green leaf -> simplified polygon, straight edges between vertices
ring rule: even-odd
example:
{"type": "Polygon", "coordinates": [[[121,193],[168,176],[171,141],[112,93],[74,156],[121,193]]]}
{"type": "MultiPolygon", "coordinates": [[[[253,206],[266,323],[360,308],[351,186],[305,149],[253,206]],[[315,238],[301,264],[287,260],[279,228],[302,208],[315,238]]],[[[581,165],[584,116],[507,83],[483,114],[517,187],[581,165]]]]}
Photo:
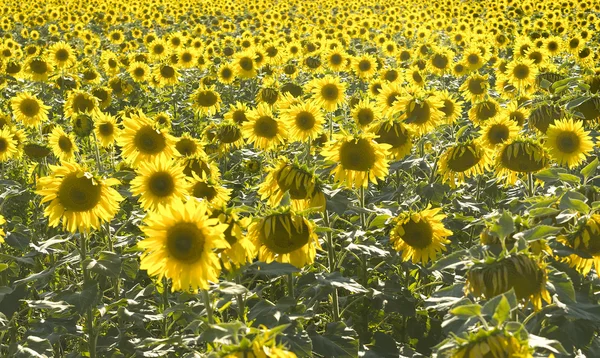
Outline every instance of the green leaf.
{"type": "Polygon", "coordinates": [[[5,270],[9,267],[8,264],[2,263],[0,263],[0,272],[4,271],[5,270]]]}
{"type": "Polygon", "coordinates": [[[490,231],[498,236],[502,241],[515,231],[515,228],[513,218],[508,211],[503,211],[503,212],[498,221],[498,222],[493,224],[490,231]]]}
{"type": "Polygon", "coordinates": [[[550,290],[556,292],[558,298],[564,301],[568,301],[575,302],[575,290],[572,281],[566,273],[557,270],[557,269],[550,267],[548,274],[548,279],[546,285],[550,290]]]}
{"type": "Polygon", "coordinates": [[[72,306],[63,301],[56,302],[52,301],[44,300],[24,300],[30,308],[39,309],[44,309],[55,310],[59,312],[62,312],[68,309],[72,306]]]}
{"type": "Polygon", "coordinates": [[[551,340],[546,338],[529,333],[528,336],[528,342],[531,347],[538,348],[546,349],[554,353],[561,354],[568,354],[564,348],[561,343],[555,340],[551,340]]]}
{"type": "Polygon", "coordinates": [[[562,228],[546,225],[539,225],[520,233],[514,235],[515,239],[519,239],[522,238],[527,241],[533,241],[541,239],[546,237],[556,235],[564,229],[562,228]]]}
{"type": "Polygon", "coordinates": [[[219,286],[219,291],[224,294],[229,295],[234,295],[243,294],[249,291],[248,290],[247,288],[241,285],[239,285],[235,283],[224,281],[226,282],[221,282],[219,286]]]}
{"type": "Polygon", "coordinates": [[[594,175],[598,167],[599,163],[599,161],[597,157],[595,159],[583,168],[582,168],[580,172],[584,179],[584,182],[587,182],[587,179],[593,175],[594,175]]]}
{"type": "Polygon", "coordinates": [[[563,201],[561,199],[561,204],[565,203],[564,204],[564,208],[567,209],[571,209],[576,211],[580,213],[587,213],[590,211],[590,207],[583,201],[578,199],[573,199],[568,197],[564,197],[567,199],[563,201]]]}
{"type": "Polygon", "coordinates": [[[550,216],[558,214],[560,210],[554,208],[548,207],[543,207],[541,208],[535,208],[530,210],[529,212],[529,216],[533,218],[537,218],[541,217],[550,216]]]}
{"type": "Polygon", "coordinates": [[[307,332],[303,330],[301,333],[295,334],[289,334],[281,335],[277,336],[277,341],[282,343],[286,345],[290,350],[296,354],[298,358],[313,357],[312,351],[313,349],[312,342],[307,332]]]}
{"type": "Polygon", "coordinates": [[[457,307],[454,308],[450,310],[450,313],[457,316],[471,317],[480,316],[481,314],[481,306],[477,304],[468,304],[470,305],[465,305],[457,307]]]}
{"type": "Polygon", "coordinates": [[[354,280],[350,278],[345,277],[339,272],[335,272],[325,275],[321,274],[317,275],[317,280],[320,284],[337,288],[342,288],[352,293],[364,293],[369,291],[354,280]]]}
{"type": "Polygon", "coordinates": [[[251,265],[248,269],[249,273],[255,274],[259,276],[279,276],[286,275],[292,273],[300,272],[300,270],[294,266],[288,263],[280,263],[275,261],[270,263],[258,262],[251,265]]]}
{"type": "Polygon", "coordinates": [[[342,322],[333,322],[327,324],[326,329],[324,334],[310,334],[314,352],[324,357],[341,358],[353,358],[358,356],[359,344],[356,332],[348,327],[342,322]]]}
{"type": "Polygon", "coordinates": [[[470,260],[468,261],[463,260],[463,258],[466,254],[468,250],[460,250],[444,256],[438,260],[432,265],[431,270],[452,269],[470,262],[470,260]]]}
{"type": "Polygon", "coordinates": [[[494,319],[497,324],[502,324],[509,316],[511,309],[511,307],[507,299],[503,294],[497,306],[493,316],[493,321],[494,319]]]}
{"type": "Polygon", "coordinates": [[[59,299],[68,303],[73,306],[78,313],[82,314],[86,312],[88,308],[93,306],[95,304],[96,300],[99,290],[97,283],[94,282],[84,286],[83,290],[80,292],[67,291],[61,292],[57,295],[57,299],[59,299]]]}
{"type": "Polygon", "coordinates": [[[117,277],[120,275],[121,267],[121,257],[117,254],[112,252],[106,251],[101,251],[98,261],[93,259],[88,264],[87,268],[93,272],[106,276],[113,277],[117,277]]]}
{"type": "Polygon", "coordinates": [[[558,175],[559,179],[565,182],[571,183],[576,185],[580,183],[580,178],[574,175],[566,173],[559,173],[558,175]]]}

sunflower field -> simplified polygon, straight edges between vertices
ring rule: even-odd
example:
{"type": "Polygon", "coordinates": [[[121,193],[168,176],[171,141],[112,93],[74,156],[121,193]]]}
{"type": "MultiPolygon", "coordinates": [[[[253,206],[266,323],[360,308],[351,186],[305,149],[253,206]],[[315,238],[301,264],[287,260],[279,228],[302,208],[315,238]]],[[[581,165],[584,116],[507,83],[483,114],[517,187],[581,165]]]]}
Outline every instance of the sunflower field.
{"type": "Polygon", "coordinates": [[[173,357],[248,358],[455,357],[459,358],[600,357],[600,4],[599,0],[320,0],[208,1],[186,0],[5,0],[0,3],[0,357],[173,357]]]}

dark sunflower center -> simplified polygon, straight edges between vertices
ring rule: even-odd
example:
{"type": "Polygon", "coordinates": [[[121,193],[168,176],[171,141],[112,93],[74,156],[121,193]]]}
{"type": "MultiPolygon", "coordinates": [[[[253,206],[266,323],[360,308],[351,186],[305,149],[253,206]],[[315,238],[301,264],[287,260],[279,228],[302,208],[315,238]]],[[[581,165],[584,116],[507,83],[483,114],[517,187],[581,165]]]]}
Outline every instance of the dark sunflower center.
{"type": "Polygon", "coordinates": [[[175,77],[175,71],[173,67],[169,66],[162,66],[160,70],[161,76],[168,79],[175,77]]]}
{"type": "Polygon", "coordinates": [[[67,153],[71,151],[73,147],[73,145],[69,137],[65,136],[61,136],[58,141],[58,145],[60,149],[64,152],[68,152],[67,153]]]}
{"type": "Polygon", "coordinates": [[[392,107],[396,101],[398,99],[401,97],[400,93],[394,92],[387,96],[386,103],[388,107],[392,107]]]}
{"type": "Polygon", "coordinates": [[[56,51],[55,56],[56,60],[60,61],[61,62],[67,61],[69,58],[69,52],[65,49],[58,49],[60,50],[56,51]]]}
{"type": "Polygon", "coordinates": [[[278,131],[278,124],[276,120],[269,116],[262,116],[255,121],[254,127],[254,131],[257,136],[262,137],[269,138],[273,138],[277,135],[278,131]]]}
{"type": "Polygon", "coordinates": [[[231,78],[233,74],[233,73],[230,68],[225,68],[221,70],[221,77],[226,80],[231,78]]]}
{"type": "Polygon", "coordinates": [[[73,100],[73,110],[74,110],[78,112],[86,112],[90,111],[94,109],[94,104],[93,100],[82,94],[77,94],[73,100]]]}
{"type": "Polygon", "coordinates": [[[239,66],[245,71],[252,71],[254,66],[253,67],[254,63],[252,59],[248,57],[244,57],[239,60],[239,66]]]}
{"type": "Polygon", "coordinates": [[[512,171],[519,172],[535,172],[544,168],[547,163],[544,159],[537,161],[533,153],[540,152],[541,149],[531,144],[515,142],[505,147],[501,153],[501,162],[503,166],[512,171]],[[510,158],[508,153],[511,153],[510,158]],[[525,148],[526,146],[530,148],[525,148]]]}
{"type": "Polygon", "coordinates": [[[156,172],[151,175],[148,180],[147,185],[150,192],[154,195],[158,197],[165,197],[169,196],[174,192],[175,188],[175,183],[173,178],[171,174],[167,172],[156,172]]]}
{"type": "Polygon", "coordinates": [[[113,123],[103,123],[98,126],[99,133],[103,136],[107,137],[113,134],[114,132],[114,128],[112,124],[113,123]]]}
{"type": "Polygon", "coordinates": [[[580,140],[577,134],[573,132],[566,131],[558,134],[556,138],[556,145],[559,151],[563,153],[567,153],[569,154],[575,152],[579,149],[580,140]]]}
{"type": "Polygon", "coordinates": [[[453,155],[449,157],[447,164],[448,168],[455,172],[462,172],[466,171],[479,163],[481,157],[474,154],[468,147],[458,147],[453,151],[453,155]],[[463,148],[466,150],[460,154],[460,150],[463,148]],[[454,154],[457,150],[459,154],[454,154]]]}
{"type": "Polygon", "coordinates": [[[423,219],[418,222],[414,222],[412,219],[401,225],[404,231],[404,235],[402,235],[402,240],[411,247],[419,249],[424,249],[428,247],[433,241],[433,230],[431,226],[427,221],[423,219]]]}
{"type": "Polygon", "coordinates": [[[322,87],[320,92],[322,97],[327,101],[332,101],[337,100],[339,95],[339,91],[338,87],[334,84],[326,84],[326,85],[322,87]]]}
{"type": "Polygon", "coordinates": [[[548,43],[547,48],[549,51],[554,52],[558,50],[558,43],[552,41],[548,43]]]}
{"type": "Polygon", "coordinates": [[[164,53],[165,49],[163,45],[159,44],[158,44],[154,46],[153,49],[154,54],[160,55],[160,54],[164,53]]]}
{"type": "Polygon", "coordinates": [[[363,60],[359,62],[358,67],[361,72],[365,72],[370,70],[372,67],[371,62],[367,60],[363,60]]]}
{"type": "Polygon", "coordinates": [[[529,67],[527,65],[523,64],[519,64],[514,67],[513,72],[514,77],[520,80],[522,80],[528,78],[530,71],[529,67]]]}
{"type": "Polygon", "coordinates": [[[469,54],[467,58],[468,63],[472,65],[476,65],[479,61],[479,55],[475,54],[469,54]]]}
{"type": "Polygon", "coordinates": [[[403,145],[408,141],[408,137],[405,132],[403,132],[399,124],[393,124],[395,125],[389,126],[382,125],[376,134],[380,137],[374,140],[379,143],[383,143],[391,145],[393,149],[399,147],[403,145]]]}
{"type": "Polygon", "coordinates": [[[432,65],[437,68],[440,69],[445,69],[448,65],[449,61],[447,57],[439,54],[435,54],[432,59],[432,65]]]}
{"type": "Polygon", "coordinates": [[[484,80],[482,79],[470,79],[468,83],[468,88],[469,92],[475,95],[480,95],[484,93],[485,88],[484,84],[483,86],[484,80]]]}
{"type": "Polygon", "coordinates": [[[310,130],[314,128],[315,122],[315,118],[312,113],[311,113],[307,111],[302,111],[297,114],[295,120],[296,125],[299,129],[304,130],[310,130]]]}
{"type": "MultiPolygon", "coordinates": [[[[295,227],[291,222],[291,215],[287,214],[281,214],[277,215],[272,215],[263,220],[271,220],[270,230],[268,232],[262,232],[261,235],[263,244],[271,251],[278,254],[287,254],[299,249],[308,243],[310,238],[310,229],[303,221],[299,228],[295,227]]],[[[262,228],[266,231],[270,228],[266,225],[262,228]]]]}
{"type": "Polygon", "coordinates": [[[99,204],[101,200],[101,186],[94,183],[93,179],[84,176],[82,177],[77,177],[78,173],[73,173],[64,177],[58,191],[58,198],[62,206],[68,211],[81,212],[91,210],[99,204]]]}
{"type": "Polygon", "coordinates": [[[216,104],[218,100],[218,99],[216,95],[213,91],[200,91],[196,96],[195,100],[198,105],[204,107],[210,107],[216,104]]]}
{"type": "Polygon", "coordinates": [[[37,100],[29,98],[25,98],[27,99],[22,100],[19,106],[19,109],[25,116],[29,117],[33,117],[39,114],[41,108],[37,100]]]}
{"type": "Polygon", "coordinates": [[[197,147],[196,143],[192,140],[187,138],[181,138],[176,144],[176,148],[179,153],[184,156],[188,156],[196,152],[197,148],[197,147]]]}
{"type": "Polygon", "coordinates": [[[48,66],[46,62],[42,60],[41,60],[36,59],[31,61],[30,66],[31,71],[37,74],[44,74],[49,71],[48,70],[48,66]]]}
{"type": "Polygon", "coordinates": [[[8,146],[8,141],[4,138],[0,138],[0,154],[5,152],[7,150],[8,146]]]}
{"type": "Polygon", "coordinates": [[[492,126],[491,126],[488,132],[487,137],[489,142],[494,145],[502,143],[508,139],[509,135],[509,130],[507,126],[500,124],[496,124],[492,126]]]}
{"type": "Polygon", "coordinates": [[[223,143],[227,144],[236,142],[240,139],[242,135],[240,130],[237,126],[229,125],[225,125],[220,127],[217,135],[219,140],[223,143]]]}
{"type": "Polygon", "coordinates": [[[267,103],[272,105],[273,104],[277,101],[279,94],[279,93],[276,89],[272,88],[264,88],[261,92],[261,96],[263,101],[267,103]]]}
{"type": "Polygon", "coordinates": [[[208,164],[202,160],[196,158],[187,163],[186,168],[185,166],[183,173],[187,176],[192,178],[194,173],[200,178],[209,177],[211,172],[208,164]]]}
{"type": "Polygon", "coordinates": [[[136,67],[133,72],[136,77],[143,77],[145,74],[145,69],[141,67],[136,67]]]}
{"type": "Polygon", "coordinates": [[[197,198],[202,198],[207,200],[210,201],[216,197],[217,193],[216,189],[212,186],[210,186],[204,182],[199,181],[194,184],[192,191],[192,195],[197,198]]]}
{"type": "Polygon", "coordinates": [[[358,111],[357,115],[358,121],[360,125],[364,126],[370,124],[374,119],[374,114],[372,109],[368,108],[362,108],[358,111]]]}
{"type": "Polygon", "coordinates": [[[232,113],[232,118],[235,123],[240,124],[241,124],[247,121],[246,113],[242,110],[237,110],[232,113]]]}
{"type": "Polygon", "coordinates": [[[511,120],[515,122],[520,126],[524,124],[525,118],[522,112],[517,112],[519,111],[510,113],[509,118],[511,120]]]}
{"type": "Polygon", "coordinates": [[[453,114],[455,107],[454,102],[450,101],[452,100],[445,99],[444,101],[444,105],[440,109],[445,115],[447,117],[451,116],[453,114]]]}
{"type": "Polygon", "coordinates": [[[193,58],[192,55],[192,54],[186,52],[181,55],[181,58],[182,62],[187,63],[191,62],[193,58]]]}
{"type": "Polygon", "coordinates": [[[497,113],[497,109],[496,107],[493,103],[485,101],[487,102],[482,102],[477,105],[476,110],[477,118],[482,121],[489,120],[487,119],[494,117],[497,113]]]}
{"type": "Polygon", "coordinates": [[[411,77],[412,75],[413,80],[417,83],[419,83],[423,82],[423,78],[418,71],[413,71],[411,77]]]}
{"type": "MultiPolygon", "coordinates": [[[[413,110],[407,110],[406,114],[408,122],[419,124],[425,124],[430,120],[431,116],[431,112],[429,104],[425,102],[418,103],[413,100],[414,106],[413,110]]],[[[409,108],[412,106],[409,104],[409,108]]]]}
{"type": "Polygon", "coordinates": [[[152,128],[152,126],[146,125],[139,129],[136,134],[134,138],[134,144],[137,149],[141,152],[145,154],[156,154],[161,152],[166,146],[166,140],[163,135],[152,128]]]}
{"type": "Polygon", "coordinates": [[[345,142],[341,145],[339,155],[341,164],[345,170],[368,171],[374,166],[377,158],[376,158],[374,149],[369,141],[365,139],[359,139],[358,141],[352,140],[345,142]]]}
{"type": "Polygon", "coordinates": [[[191,264],[196,262],[201,259],[204,249],[205,239],[203,233],[195,224],[186,222],[179,222],[168,229],[166,234],[167,248],[169,255],[179,261],[191,264]]]}
{"type": "Polygon", "coordinates": [[[330,63],[333,65],[338,66],[336,65],[341,65],[343,61],[343,57],[339,54],[338,55],[337,53],[330,56],[330,63]]]}

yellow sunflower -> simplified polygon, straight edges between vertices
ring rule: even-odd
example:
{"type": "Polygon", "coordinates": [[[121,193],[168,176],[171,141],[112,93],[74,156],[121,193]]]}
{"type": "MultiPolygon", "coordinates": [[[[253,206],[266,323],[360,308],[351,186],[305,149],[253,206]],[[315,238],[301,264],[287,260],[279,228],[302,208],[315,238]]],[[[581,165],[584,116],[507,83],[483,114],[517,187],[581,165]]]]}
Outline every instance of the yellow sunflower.
{"type": "Polygon", "coordinates": [[[140,163],[136,170],[137,175],[131,182],[131,191],[134,196],[140,196],[139,200],[144,210],[157,211],[162,206],[169,206],[175,201],[184,199],[187,193],[189,185],[183,172],[183,166],[174,160],[162,158],[154,158],[140,163]]]}
{"type": "Polygon", "coordinates": [[[192,108],[200,115],[204,115],[209,116],[217,113],[220,111],[221,97],[219,93],[213,87],[209,87],[201,86],[191,95],[190,100],[192,103],[192,108]]]}
{"type": "Polygon", "coordinates": [[[5,239],[5,233],[2,227],[6,222],[5,218],[1,215],[0,216],[0,243],[4,243],[5,242],[4,237],[5,239]]]}
{"type": "Polygon", "coordinates": [[[73,50],[70,45],[63,41],[55,43],[48,48],[48,55],[51,61],[53,61],[54,66],[60,69],[68,68],[74,65],[77,59],[75,54],[73,50]]]}
{"type": "Polygon", "coordinates": [[[28,92],[21,92],[11,99],[11,107],[13,114],[17,120],[23,122],[24,125],[28,127],[37,127],[40,123],[48,120],[48,111],[50,107],[43,104],[43,102],[34,95],[28,92]]]}
{"type": "Polygon", "coordinates": [[[48,142],[55,156],[61,161],[71,161],[75,157],[75,153],[79,152],[79,148],[77,146],[74,138],[71,133],[67,134],[60,126],[56,126],[48,138],[48,142]]]}
{"type": "Polygon", "coordinates": [[[558,241],[565,245],[590,256],[589,258],[580,256],[576,254],[569,255],[566,260],[570,266],[574,268],[582,274],[587,275],[594,266],[596,271],[600,270],[600,214],[593,214],[584,219],[579,221],[577,226],[568,234],[557,236],[558,241]]]}
{"type": "Polygon", "coordinates": [[[248,227],[250,219],[246,218],[241,219],[233,209],[224,207],[218,208],[212,211],[210,218],[218,218],[221,223],[228,226],[224,231],[224,237],[230,246],[229,248],[220,250],[220,259],[223,266],[226,270],[231,270],[235,267],[241,266],[247,263],[251,263],[257,254],[257,249],[255,245],[243,231],[248,227]]]}
{"type": "Polygon", "coordinates": [[[8,126],[3,127],[5,128],[0,129],[0,163],[5,162],[12,158],[17,154],[18,150],[16,141],[13,134],[11,130],[8,126]]]}
{"type": "Polygon", "coordinates": [[[209,203],[211,207],[221,207],[227,204],[230,199],[231,189],[227,189],[219,183],[218,178],[214,179],[210,178],[206,179],[201,179],[194,175],[190,181],[189,194],[195,198],[202,199],[209,203]]]}
{"type": "Polygon", "coordinates": [[[80,114],[86,114],[92,116],[98,115],[99,110],[99,106],[98,99],[94,96],[88,93],[81,90],[74,90],[69,92],[67,99],[64,105],[64,110],[65,116],[72,118],[80,114]]]}
{"type": "Polygon", "coordinates": [[[372,78],[377,71],[377,66],[376,59],[372,55],[366,54],[362,55],[354,58],[352,62],[352,67],[357,76],[365,80],[372,78]]]}
{"type": "Polygon", "coordinates": [[[384,117],[391,117],[400,110],[396,108],[396,103],[402,98],[406,96],[406,91],[399,83],[395,82],[393,83],[386,83],[381,86],[381,90],[377,96],[377,104],[384,117]]]}
{"type": "Polygon", "coordinates": [[[257,74],[257,65],[255,61],[255,56],[250,49],[245,51],[236,53],[234,56],[232,63],[235,73],[238,78],[247,79],[255,77],[257,74]]]}
{"type": "Polygon", "coordinates": [[[456,95],[452,94],[446,90],[438,92],[437,96],[443,104],[439,109],[443,112],[444,116],[442,121],[447,124],[452,124],[462,117],[463,107],[464,102],[459,99],[456,95]]]}
{"type": "Polygon", "coordinates": [[[51,174],[38,180],[36,194],[43,196],[41,203],[51,202],[44,210],[44,215],[49,218],[49,226],[54,227],[58,226],[62,219],[63,228],[71,232],[87,232],[91,229],[98,229],[102,222],[110,221],[119,210],[119,202],[124,200],[117,191],[111,187],[120,183],[116,178],[103,179],[96,177],[76,163],[64,162],[59,166],[50,165],[51,174]]]}
{"type": "Polygon", "coordinates": [[[257,108],[249,111],[247,115],[248,119],[249,120],[242,125],[242,132],[245,138],[257,148],[264,150],[269,150],[273,149],[284,142],[287,137],[287,130],[284,123],[275,117],[271,108],[267,103],[260,103],[257,108]]]}
{"type": "Polygon", "coordinates": [[[313,140],[320,134],[323,129],[324,117],[319,107],[311,101],[304,101],[297,104],[291,105],[288,109],[281,111],[281,118],[287,125],[289,137],[292,140],[300,141],[304,142],[313,140]]]}
{"type": "Polygon", "coordinates": [[[149,78],[151,74],[151,70],[147,63],[135,61],[130,63],[128,67],[127,71],[132,79],[136,82],[141,83],[146,82],[149,78]]]}
{"type": "Polygon", "coordinates": [[[489,80],[489,75],[482,76],[477,73],[474,73],[468,76],[459,89],[465,98],[473,103],[484,100],[488,93],[490,87],[489,80]]]}
{"type": "Polygon", "coordinates": [[[483,146],[489,149],[494,149],[499,145],[513,138],[518,134],[520,129],[515,122],[506,117],[502,117],[498,116],[485,122],[481,128],[479,140],[483,146]]]}
{"type": "Polygon", "coordinates": [[[121,136],[117,137],[117,143],[122,149],[122,157],[128,163],[135,166],[139,163],[151,160],[157,157],[171,158],[174,154],[175,150],[173,137],[164,129],[155,129],[154,122],[150,119],[140,112],[124,119],[123,124],[124,128],[122,132],[121,136]]]}
{"type": "Polygon", "coordinates": [[[434,129],[446,115],[440,109],[445,105],[437,96],[414,93],[415,94],[410,94],[399,99],[394,106],[397,111],[404,112],[402,119],[417,135],[423,135],[434,129]]]}
{"type": "Polygon", "coordinates": [[[376,135],[375,142],[389,145],[388,153],[396,159],[401,159],[410,154],[413,146],[413,135],[406,125],[400,119],[389,119],[391,120],[382,121],[371,127],[370,132],[376,135]]]}
{"type": "Polygon", "coordinates": [[[382,116],[380,111],[378,107],[372,102],[367,99],[363,99],[356,104],[352,109],[351,114],[352,117],[360,127],[366,127],[374,122],[379,120],[382,116]]]}
{"type": "Polygon", "coordinates": [[[335,77],[330,75],[327,75],[322,78],[314,78],[308,85],[311,91],[316,104],[322,108],[329,112],[335,111],[337,108],[345,103],[346,99],[345,90],[346,92],[346,85],[341,81],[339,77],[335,77]]]}
{"type": "Polygon", "coordinates": [[[185,132],[187,133],[183,133],[181,137],[174,139],[176,140],[175,147],[176,151],[182,156],[193,156],[202,152],[203,148],[202,143],[198,139],[193,137],[189,133],[185,132]]]}
{"type": "Polygon", "coordinates": [[[220,271],[219,259],[214,250],[230,248],[224,236],[227,225],[221,224],[218,218],[210,218],[206,203],[195,200],[190,200],[185,203],[181,201],[174,201],[170,206],[162,207],[159,211],[149,213],[145,220],[145,225],[142,229],[146,237],[137,245],[144,250],[141,259],[140,268],[147,271],[150,276],[158,276],[158,280],[164,277],[172,280],[171,291],[187,291],[191,289],[208,289],[210,282],[218,282],[220,271]]]}
{"type": "Polygon", "coordinates": [[[444,227],[442,220],[447,216],[440,214],[441,208],[434,209],[428,209],[418,212],[404,212],[398,215],[393,221],[394,226],[390,233],[390,241],[395,250],[402,253],[402,258],[404,262],[410,260],[414,263],[420,263],[424,265],[433,259],[441,252],[446,250],[445,245],[451,242],[446,238],[454,233],[444,227]]]}
{"type": "Polygon", "coordinates": [[[374,139],[375,135],[369,133],[355,136],[350,136],[343,134],[339,134],[335,135],[334,140],[330,141],[321,153],[327,160],[338,164],[332,171],[335,175],[334,179],[337,183],[342,184],[349,188],[356,187],[367,187],[369,182],[377,183],[377,179],[383,180],[388,173],[388,161],[386,157],[390,144],[377,143],[374,139]]]}
{"type": "Polygon", "coordinates": [[[464,183],[465,179],[477,175],[483,174],[489,169],[491,162],[489,151],[476,141],[471,140],[463,143],[456,143],[444,151],[440,158],[439,163],[438,172],[441,176],[444,183],[448,183],[451,187],[455,187],[457,183],[464,183]]]}
{"type": "Polygon", "coordinates": [[[117,126],[116,118],[112,115],[101,112],[95,117],[94,133],[97,139],[102,147],[109,147],[114,144],[115,140],[119,135],[120,130],[117,126]]]}
{"type": "Polygon", "coordinates": [[[574,168],[581,164],[585,159],[594,149],[594,144],[589,131],[585,131],[583,127],[583,122],[571,119],[558,120],[549,126],[546,132],[545,140],[544,144],[552,157],[560,165],[565,165],[570,168],[574,168]]]}
{"type": "Polygon", "coordinates": [[[301,215],[291,211],[289,207],[283,207],[276,211],[268,214],[253,223],[249,229],[248,236],[258,249],[258,260],[268,263],[275,261],[283,263],[289,263],[299,268],[313,263],[316,255],[316,249],[320,249],[318,238],[315,229],[315,225],[309,220],[301,215]]]}
{"type": "Polygon", "coordinates": [[[520,58],[512,61],[507,64],[506,69],[506,75],[509,82],[511,84],[516,88],[522,90],[528,87],[531,87],[535,85],[536,77],[538,73],[538,70],[533,61],[526,58],[520,58]]]}
{"type": "Polygon", "coordinates": [[[457,358],[487,357],[492,358],[510,357],[533,358],[532,351],[527,341],[521,336],[503,329],[497,328],[488,329],[482,328],[474,332],[470,332],[467,337],[463,338],[455,336],[453,340],[457,341],[452,346],[452,352],[447,355],[448,357],[457,358]]]}

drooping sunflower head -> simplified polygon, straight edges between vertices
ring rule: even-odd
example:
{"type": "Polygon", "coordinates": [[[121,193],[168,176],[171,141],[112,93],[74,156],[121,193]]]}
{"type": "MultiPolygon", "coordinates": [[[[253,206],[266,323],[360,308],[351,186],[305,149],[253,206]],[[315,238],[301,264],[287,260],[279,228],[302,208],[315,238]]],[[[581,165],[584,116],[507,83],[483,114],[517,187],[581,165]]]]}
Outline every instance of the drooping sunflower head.
{"type": "Polygon", "coordinates": [[[238,267],[252,261],[257,254],[257,249],[255,245],[245,233],[250,220],[246,218],[241,219],[233,209],[222,206],[213,206],[215,207],[210,216],[212,218],[218,218],[221,223],[228,226],[223,233],[225,239],[231,248],[220,250],[220,259],[222,264],[225,269],[230,270],[234,267],[238,267]]]}
{"type": "Polygon", "coordinates": [[[53,72],[54,68],[53,64],[46,57],[42,56],[35,56],[28,58],[24,65],[25,74],[26,73],[30,80],[44,82],[48,80],[49,75],[53,72]]]}
{"type": "Polygon", "coordinates": [[[61,166],[50,166],[52,173],[48,176],[39,179],[36,194],[43,196],[41,203],[51,202],[45,209],[44,215],[48,217],[50,226],[55,227],[62,221],[63,227],[70,232],[86,232],[93,228],[97,230],[102,222],[111,220],[119,209],[119,202],[124,199],[111,186],[119,184],[117,179],[99,179],[76,163],[63,162],[61,166]]]}
{"type": "Polygon", "coordinates": [[[577,167],[593,150],[594,145],[589,132],[584,130],[582,121],[571,119],[556,120],[554,124],[550,125],[546,133],[546,140],[544,144],[549,151],[551,156],[560,165],[565,165],[571,168],[577,167]]]}
{"type": "Polygon", "coordinates": [[[544,103],[538,106],[531,111],[528,121],[531,125],[541,132],[545,134],[549,126],[562,117],[563,113],[562,109],[558,106],[544,103]]]}
{"type": "Polygon", "coordinates": [[[183,172],[188,179],[192,179],[195,177],[202,179],[206,179],[211,178],[216,179],[220,178],[220,173],[218,168],[214,162],[203,152],[192,156],[183,158],[182,162],[184,167],[183,172]]]}
{"type": "Polygon", "coordinates": [[[574,268],[584,275],[587,275],[594,266],[596,270],[600,269],[600,214],[592,214],[581,218],[572,229],[569,234],[565,235],[559,236],[559,241],[565,245],[590,256],[584,257],[577,254],[571,254],[566,259],[570,266],[574,268]]]}
{"type": "Polygon", "coordinates": [[[455,187],[457,182],[460,184],[464,182],[466,178],[485,173],[488,170],[491,163],[491,159],[489,151],[476,141],[471,140],[463,143],[457,143],[446,149],[440,157],[438,171],[441,176],[443,182],[448,182],[451,187],[455,187]]]}
{"type": "Polygon", "coordinates": [[[520,253],[498,258],[488,258],[484,261],[476,264],[471,267],[467,273],[467,283],[465,290],[478,297],[482,296],[489,299],[513,289],[517,298],[518,299],[525,302],[530,301],[536,310],[541,309],[543,300],[550,304],[551,300],[550,295],[546,288],[547,275],[546,264],[524,253],[520,253]]]}
{"type": "Polygon", "coordinates": [[[370,131],[371,133],[375,134],[375,142],[389,145],[388,153],[392,155],[396,159],[401,159],[410,153],[413,146],[413,134],[406,125],[400,119],[392,119],[390,120],[382,121],[373,126],[370,131]]]}
{"type": "Polygon", "coordinates": [[[499,103],[489,97],[488,99],[474,104],[472,106],[469,110],[468,115],[469,119],[474,123],[479,124],[487,121],[497,116],[500,112],[500,108],[499,103]]]}
{"type": "Polygon", "coordinates": [[[259,260],[268,263],[275,261],[285,263],[289,263],[299,268],[313,263],[316,255],[316,249],[320,247],[317,236],[314,230],[314,224],[308,219],[290,210],[290,207],[284,207],[268,213],[256,221],[250,226],[248,235],[258,249],[259,260]]]}
{"type": "Polygon", "coordinates": [[[386,157],[390,144],[378,143],[374,140],[375,135],[370,133],[353,136],[347,136],[343,134],[339,134],[323,149],[321,154],[331,161],[338,164],[333,171],[335,176],[334,180],[338,183],[345,185],[349,188],[362,186],[366,187],[370,181],[376,183],[378,179],[383,179],[388,173],[388,161],[386,157]]]}
{"type": "Polygon", "coordinates": [[[436,258],[439,253],[446,250],[445,245],[451,242],[446,238],[454,233],[444,227],[442,220],[447,216],[440,214],[441,208],[435,209],[428,209],[417,212],[404,212],[399,214],[392,222],[393,226],[390,235],[390,241],[395,250],[401,253],[403,261],[411,260],[414,263],[421,263],[423,265],[436,258]]]}
{"type": "Polygon", "coordinates": [[[400,101],[396,102],[395,107],[398,111],[404,112],[403,117],[404,122],[408,124],[411,129],[418,135],[423,135],[434,129],[444,117],[444,113],[440,110],[444,105],[442,101],[436,96],[432,95],[423,95],[416,93],[403,97],[400,101]]]}
{"type": "Polygon", "coordinates": [[[533,358],[532,351],[528,343],[527,338],[523,331],[515,332],[511,332],[506,328],[496,328],[489,329],[481,328],[475,332],[468,333],[465,337],[454,336],[450,345],[444,345],[444,347],[452,349],[448,352],[448,356],[455,358],[483,357],[495,358],[506,357],[512,357],[533,358]]]}
{"type": "Polygon", "coordinates": [[[549,155],[545,149],[539,141],[524,137],[518,136],[513,139],[506,141],[498,150],[496,158],[496,172],[499,177],[504,177],[507,184],[515,184],[519,174],[526,173],[533,173],[546,168],[549,164],[549,155]]]}

